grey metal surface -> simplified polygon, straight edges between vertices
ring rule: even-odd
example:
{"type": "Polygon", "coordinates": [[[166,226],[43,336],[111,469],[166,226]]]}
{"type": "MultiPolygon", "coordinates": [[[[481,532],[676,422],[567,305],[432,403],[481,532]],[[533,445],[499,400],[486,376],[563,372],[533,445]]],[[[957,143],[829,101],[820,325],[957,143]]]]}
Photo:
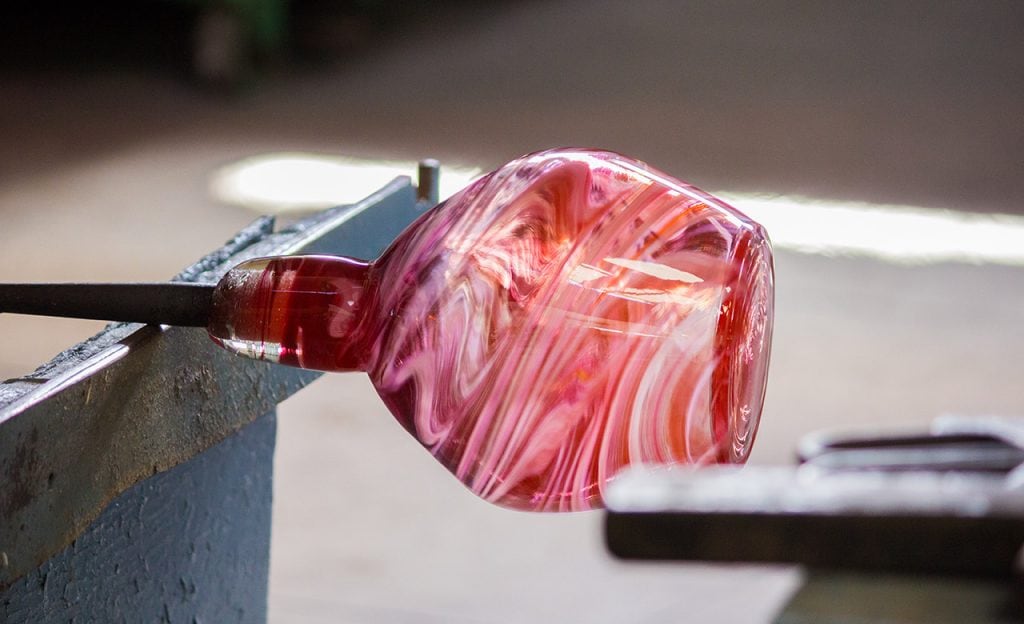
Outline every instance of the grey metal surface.
{"type": "Polygon", "coordinates": [[[271,412],[185,463],[140,482],[116,498],[75,542],[0,593],[0,621],[8,623],[61,624],[68,622],[261,622],[266,621],[274,442],[276,429],[275,416],[271,412]]]}
{"type": "Polygon", "coordinates": [[[1024,418],[1000,416],[968,416],[948,414],[935,419],[927,432],[894,432],[886,428],[813,432],[803,437],[797,450],[797,458],[803,464],[826,470],[841,471],[862,470],[879,471],[984,472],[1005,475],[1024,463],[1024,418]]]}
{"type": "MultiPolygon", "coordinates": [[[[6,478],[0,490],[0,587],[5,587],[69,544],[114,497],[141,480],[183,462],[231,435],[316,378],[318,374],[239,358],[215,347],[202,329],[118,324],[65,352],[30,375],[0,384],[0,472],[6,478]]],[[[274,234],[272,221],[264,218],[238,235],[232,242],[179,275],[177,280],[212,283],[230,267],[247,258],[292,253],[338,253],[372,259],[422,210],[409,179],[400,178],[356,205],[324,211],[274,234]]]]}

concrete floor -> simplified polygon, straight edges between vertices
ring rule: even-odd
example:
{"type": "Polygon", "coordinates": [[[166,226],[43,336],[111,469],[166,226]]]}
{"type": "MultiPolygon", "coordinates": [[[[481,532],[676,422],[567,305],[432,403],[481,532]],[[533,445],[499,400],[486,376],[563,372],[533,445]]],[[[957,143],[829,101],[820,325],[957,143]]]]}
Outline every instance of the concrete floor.
{"type": "MultiPolygon", "coordinates": [[[[228,99],[197,91],[169,72],[102,66],[0,72],[0,280],[148,280],[170,276],[254,218],[247,210],[214,203],[207,191],[207,175],[218,166],[252,154],[292,150],[393,158],[439,157],[448,162],[493,166],[526,151],[558,145],[594,145],[622,150],[709,190],[758,191],[980,211],[1024,213],[1024,43],[1019,36],[1024,14],[1015,3],[902,3],[895,8],[813,3],[778,6],[558,1],[508,4],[489,10],[449,6],[336,64],[275,72],[247,97],[228,99]]],[[[602,552],[599,513],[536,517],[490,507],[470,495],[400,430],[360,375],[326,377],[281,407],[270,605],[272,622],[510,622],[537,621],[652,622],[768,622],[800,581],[798,571],[784,568],[619,564],[602,552]]],[[[799,435],[818,428],[872,424],[915,426],[942,412],[1024,414],[1019,371],[1024,370],[1024,267],[943,264],[914,267],[780,251],[777,258],[777,325],[769,394],[753,462],[788,463],[799,435]]],[[[100,327],[90,322],[0,317],[0,376],[15,377],[100,327]]]]}

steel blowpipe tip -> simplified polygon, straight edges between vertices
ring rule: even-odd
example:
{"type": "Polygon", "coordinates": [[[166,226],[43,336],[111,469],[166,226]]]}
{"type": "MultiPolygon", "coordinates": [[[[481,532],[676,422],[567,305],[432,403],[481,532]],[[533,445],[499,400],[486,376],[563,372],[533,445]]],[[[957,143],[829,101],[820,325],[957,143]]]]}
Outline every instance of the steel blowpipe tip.
{"type": "Polygon", "coordinates": [[[162,283],[93,284],[63,283],[0,284],[0,312],[34,315],[184,326],[205,327],[209,319],[214,285],[166,282],[162,283]]]}

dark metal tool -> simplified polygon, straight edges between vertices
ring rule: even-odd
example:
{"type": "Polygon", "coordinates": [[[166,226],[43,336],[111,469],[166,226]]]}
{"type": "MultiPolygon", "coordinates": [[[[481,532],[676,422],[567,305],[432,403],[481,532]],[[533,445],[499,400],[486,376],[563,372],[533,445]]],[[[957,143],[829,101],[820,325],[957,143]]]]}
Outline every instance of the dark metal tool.
{"type": "Polygon", "coordinates": [[[712,467],[696,470],[646,470],[628,474],[614,483],[607,499],[606,538],[611,553],[627,559],[797,563],[816,568],[966,576],[1009,579],[1016,576],[1024,540],[1024,418],[946,418],[937,420],[929,433],[918,435],[817,435],[806,438],[800,448],[800,467],[712,467]]]}
{"type": "Polygon", "coordinates": [[[1003,474],[1024,463],[1024,449],[992,433],[959,433],[935,433],[916,435],[869,436],[817,434],[804,438],[798,450],[798,459],[805,465],[836,471],[887,471],[891,472],[936,471],[981,472],[1003,474]]]}
{"type": "Polygon", "coordinates": [[[0,284],[0,312],[49,316],[187,326],[205,327],[208,321],[214,285],[167,282],[162,283],[94,284],[59,283],[17,284],[0,284]]]}

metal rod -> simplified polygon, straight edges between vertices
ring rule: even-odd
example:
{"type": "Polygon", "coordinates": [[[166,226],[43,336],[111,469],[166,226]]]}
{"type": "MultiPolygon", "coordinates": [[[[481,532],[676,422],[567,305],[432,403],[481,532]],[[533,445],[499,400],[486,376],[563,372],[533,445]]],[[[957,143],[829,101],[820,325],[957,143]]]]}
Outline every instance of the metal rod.
{"type": "Polygon", "coordinates": [[[424,159],[419,162],[417,174],[417,199],[433,205],[437,204],[439,200],[440,168],[440,164],[438,160],[434,159],[424,159]]]}
{"type": "Polygon", "coordinates": [[[36,315],[183,326],[205,327],[208,323],[214,285],[168,282],[164,283],[91,284],[64,283],[0,284],[0,312],[36,315]]]}

